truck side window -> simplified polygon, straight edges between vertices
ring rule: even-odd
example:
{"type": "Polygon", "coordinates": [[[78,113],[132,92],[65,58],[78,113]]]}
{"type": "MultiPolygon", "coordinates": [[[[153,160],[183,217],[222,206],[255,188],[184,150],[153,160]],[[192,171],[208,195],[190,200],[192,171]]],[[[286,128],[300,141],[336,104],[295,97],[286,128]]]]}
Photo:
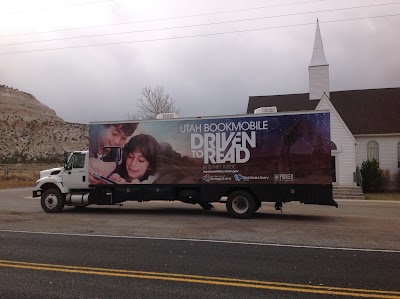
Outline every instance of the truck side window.
{"type": "Polygon", "coordinates": [[[73,164],[73,168],[83,168],[84,166],[85,159],[85,155],[83,154],[75,154],[77,155],[73,155],[75,156],[75,160],[73,164]]]}
{"type": "Polygon", "coordinates": [[[66,169],[79,168],[84,168],[85,159],[85,155],[84,154],[80,154],[76,153],[77,154],[73,154],[73,155],[69,160],[66,169]]]}

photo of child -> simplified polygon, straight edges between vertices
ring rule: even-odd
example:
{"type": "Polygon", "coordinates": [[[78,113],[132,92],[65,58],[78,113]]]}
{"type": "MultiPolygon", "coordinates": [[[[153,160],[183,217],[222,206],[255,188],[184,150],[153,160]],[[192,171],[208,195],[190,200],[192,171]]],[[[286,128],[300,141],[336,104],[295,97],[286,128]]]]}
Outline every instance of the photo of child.
{"type": "Polygon", "coordinates": [[[125,145],[123,149],[122,159],[122,163],[118,166],[114,172],[109,178],[111,180],[118,184],[137,184],[141,183],[150,184],[154,182],[159,176],[157,172],[158,168],[160,149],[159,144],[155,138],[146,134],[138,134],[140,135],[133,136],[125,145]]]}
{"type": "Polygon", "coordinates": [[[107,152],[103,152],[103,148],[109,146],[123,146],[125,143],[128,137],[132,135],[136,129],[139,123],[125,123],[123,124],[101,124],[93,125],[90,130],[89,135],[90,142],[89,151],[89,156],[102,159],[103,155],[108,154],[107,149],[104,150],[107,152]]]}
{"type": "Polygon", "coordinates": [[[92,184],[102,184],[107,183],[98,178],[100,176],[107,177],[114,171],[117,166],[116,162],[105,162],[102,160],[107,160],[107,155],[111,153],[106,147],[115,146],[123,146],[129,136],[133,134],[139,123],[125,123],[123,124],[97,124],[90,127],[89,136],[89,178],[89,182],[92,184]]]}

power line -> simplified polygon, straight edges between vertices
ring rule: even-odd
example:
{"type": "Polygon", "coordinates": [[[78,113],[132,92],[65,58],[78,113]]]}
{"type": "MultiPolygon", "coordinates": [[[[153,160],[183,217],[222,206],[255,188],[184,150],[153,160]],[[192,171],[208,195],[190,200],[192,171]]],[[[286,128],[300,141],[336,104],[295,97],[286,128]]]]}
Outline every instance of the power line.
{"type": "MultiPolygon", "coordinates": [[[[69,4],[61,6],[57,6],[44,8],[46,10],[63,8],[68,7],[79,6],[95,4],[107,2],[113,2],[113,0],[100,0],[102,1],[97,1],[81,3],[69,4]]],[[[32,9],[34,10],[30,10],[16,11],[4,14],[0,14],[0,16],[5,16],[19,14],[23,14],[29,12],[35,11],[39,11],[42,9],[32,9]]]]}
{"type": "MultiPolygon", "coordinates": [[[[315,25],[315,22],[309,22],[311,23],[306,23],[287,25],[249,29],[238,30],[221,32],[192,35],[180,36],[163,38],[140,40],[120,42],[116,42],[97,44],[87,45],[71,46],[54,48],[50,48],[31,50],[8,52],[0,53],[0,56],[5,55],[25,53],[39,52],[57,50],[72,49],[93,47],[115,45],[126,44],[139,43],[161,41],[170,40],[174,40],[190,38],[202,37],[223,35],[227,34],[242,33],[256,31],[294,27],[311,25],[315,25]]],[[[379,18],[388,17],[400,16],[400,13],[396,14],[390,14],[384,15],[353,18],[335,20],[327,21],[319,21],[319,23],[332,23],[359,20],[379,18]]]]}
{"type": "Polygon", "coordinates": [[[266,6],[255,7],[224,11],[197,14],[181,16],[169,17],[165,18],[151,19],[135,21],[126,22],[110,24],[102,25],[85,26],[83,27],[69,28],[50,31],[45,31],[25,33],[8,35],[4,35],[0,36],[1,37],[8,37],[15,36],[28,35],[48,33],[52,33],[56,32],[76,30],[89,29],[103,27],[115,26],[133,24],[152,22],[159,21],[165,21],[170,20],[187,18],[205,16],[230,13],[246,11],[262,9],[277,7],[290,6],[294,5],[330,1],[328,0],[312,0],[310,1],[306,1],[293,3],[281,4],[266,6]]]}
{"type": "Polygon", "coordinates": [[[51,39],[39,40],[23,42],[10,43],[6,44],[0,44],[0,46],[7,46],[16,45],[37,43],[42,42],[48,42],[64,40],[78,39],[91,37],[95,37],[126,34],[135,33],[141,33],[146,32],[167,30],[178,29],[193,27],[208,26],[213,25],[217,25],[240,22],[251,21],[265,19],[283,17],[300,15],[316,13],[338,11],[365,8],[392,5],[396,5],[400,4],[400,2],[393,2],[391,3],[386,3],[358,6],[349,7],[332,9],[320,10],[305,12],[288,14],[284,14],[272,16],[268,16],[242,19],[226,21],[214,22],[208,23],[187,25],[170,27],[158,28],[142,30],[126,31],[125,32],[109,33],[91,35],[70,37],[57,38],[51,39]]]}

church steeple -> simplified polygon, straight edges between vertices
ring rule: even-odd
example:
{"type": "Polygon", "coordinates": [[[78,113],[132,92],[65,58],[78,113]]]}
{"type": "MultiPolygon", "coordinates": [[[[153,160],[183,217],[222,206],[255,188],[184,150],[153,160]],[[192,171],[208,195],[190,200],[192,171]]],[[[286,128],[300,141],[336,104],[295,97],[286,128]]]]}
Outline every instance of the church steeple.
{"type": "Polygon", "coordinates": [[[326,59],[323,46],[319,25],[318,18],[317,23],[314,43],[313,52],[311,60],[309,67],[309,96],[310,100],[321,99],[324,93],[329,97],[329,65],[326,59]]]}
{"type": "Polygon", "coordinates": [[[312,58],[311,60],[310,67],[314,66],[329,65],[326,59],[325,55],[321,36],[318,18],[317,21],[317,25],[315,35],[314,45],[312,58]]]}

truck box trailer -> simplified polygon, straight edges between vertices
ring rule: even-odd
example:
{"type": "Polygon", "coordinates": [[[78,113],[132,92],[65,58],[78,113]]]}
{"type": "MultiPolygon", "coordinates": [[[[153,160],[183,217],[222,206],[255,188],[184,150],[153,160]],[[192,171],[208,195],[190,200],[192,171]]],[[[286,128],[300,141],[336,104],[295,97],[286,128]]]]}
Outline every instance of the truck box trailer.
{"type": "Polygon", "coordinates": [[[34,197],[41,197],[42,208],[47,212],[60,212],[65,205],[69,206],[84,207],[94,204],[101,205],[113,205],[128,201],[137,201],[142,202],[156,200],[170,201],[175,200],[191,204],[198,204],[205,209],[212,209],[212,203],[224,202],[230,215],[237,218],[251,218],[264,202],[275,202],[275,209],[280,209],[283,203],[297,201],[306,204],[338,206],[332,197],[331,146],[330,135],[330,114],[326,111],[237,115],[231,116],[159,119],[154,120],[111,122],[97,122],[89,124],[89,149],[85,151],[74,151],[66,160],[64,167],[42,171],[33,194],[34,197]]]}

